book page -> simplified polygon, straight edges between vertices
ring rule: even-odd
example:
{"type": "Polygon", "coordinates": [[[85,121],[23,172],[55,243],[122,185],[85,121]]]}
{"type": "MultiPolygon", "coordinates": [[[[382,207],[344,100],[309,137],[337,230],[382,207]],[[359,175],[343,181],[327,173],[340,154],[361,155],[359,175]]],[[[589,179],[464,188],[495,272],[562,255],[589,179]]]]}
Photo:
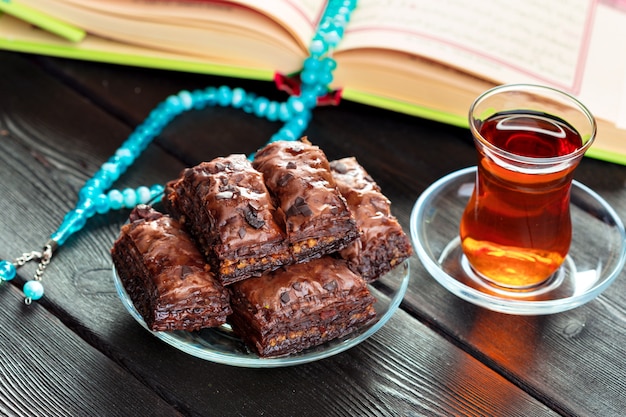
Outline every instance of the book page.
{"type": "Polygon", "coordinates": [[[271,16],[278,21],[285,27],[290,28],[307,47],[315,32],[316,27],[326,6],[326,0],[265,0],[261,1],[257,0],[230,0],[232,1],[260,11],[265,14],[271,16]]]}
{"type": "MultiPolygon", "coordinates": [[[[594,28],[584,72],[584,80],[578,97],[587,105],[595,116],[612,121],[618,128],[626,129],[626,41],[626,2],[621,0],[623,4],[620,9],[617,4],[620,0],[601,1],[596,10],[594,28]]],[[[626,144],[626,137],[622,135],[622,141],[626,144]]]]}
{"type": "Polygon", "coordinates": [[[339,50],[363,47],[393,49],[429,58],[496,82],[514,82],[531,78],[576,93],[580,88],[596,2],[592,0],[563,0],[559,1],[527,0],[488,0],[469,3],[463,0],[362,0],[354,14],[339,50]]]}
{"type": "MultiPolygon", "coordinates": [[[[157,18],[164,22],[170,22],[178,18],[181,25],[195,21],[220,20],[225,18],[219,14],[215,15],[215,10],[224,9],[238,5],[254,10],[280,23],[280,25],[295,36],[301,44],[306,45],[312,37],[317,24],[326,4],[326,0],[267,0],[263,1],[253,0],[115,0],[54,0],[61,2],[71,2],[84,7],[98,8],[105,11],[128,16],[133,16],[141,20],[146,19],[150,20],[157,18]]],[[[229,20],[230,25],[235,23],[229,20]]]]}
{"type": "Polygon", "coordinates": [[[230,63],[251,68],[268,69],[291,72],[300,68],[317,21],[326,3],[322,0],[310,0],[299,2],[292,0],[275,0],[260,2],[253,7],[248,7],[252,2],[245,0],[217,1],[203,0],[20,0],[26,5],[83,29],[89,33],[126,44],[140,46],[166,52],[210,59],[214,63],[230,63]]]}
{"type": "Polygon", "coordinates": [[[69,58],[134,66],[226,76],[269,81],[273,80],[275,69],[267,63],[256,63],[250,64],[249,60],[242,62],[232,59],[225,59],[213,60],[209,58],[197,57],[123,43],[89,34],[79,43],[75,43],[51,33],[40,29],[22,20],[13,17],[7,14],[0,14],[0,49],[3,49],[69,58]]]}

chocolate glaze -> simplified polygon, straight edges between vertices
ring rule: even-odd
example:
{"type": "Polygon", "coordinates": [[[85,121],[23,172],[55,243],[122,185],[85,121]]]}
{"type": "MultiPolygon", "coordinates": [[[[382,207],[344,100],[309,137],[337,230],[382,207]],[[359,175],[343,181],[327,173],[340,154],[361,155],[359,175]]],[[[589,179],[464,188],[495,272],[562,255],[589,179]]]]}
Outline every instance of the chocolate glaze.
{"type": "Polygon", "coordinates": [[[283,267],[268,274],[236,283],[229,287],[233,302],[233,314],[229,320],[238,334],[263,357],[291,354],[338,337],[348,334],[372,320],[376,316],[372,305],[375,301],[362,278],[349,269],[345,261],[328,256],[306,262],[283,267]]]}
{"type": "Polygon", "coordinates": [[[284,214],[287,236],[291,244],[294,260],[300,262],[342,249],[358,236],[355,220],[338,190],[331,174],[328,161],[323,151],[304,139],[300,141],[277,141],[269,144],[257,152],[252,166],[263,173],[267,187],[273,197],[280,212],[284,214]],[[301,243],[307,243],[301,248],[299,247],[301,243]],[[294,247],[299,249],[293,252],[294,247]]]}
{"type": "Polygon", "coordinates": [[[274,205],[264,183],[262,175],[254,169],[244,155],[231,155],[227,157],[221,157],[185,170],[180,178],[169,183],[166,188],[164,201],[167,211],[178,217],[186,226],[202,248],[219,279],[226,284],[250,277],[291,262],[291,257],[283,229],[276,221],[274,205]],[[237,268],[228,268],[231,263],[238,264],[237,268]]]}
{"type": "Polygon", "coordinates": [[[351,268],[363,276],[366,281],[371,282],[401,263],[412,254],[412,247],[410,241],[395,217],[391,214],[391,203],[382,193],[380,188],[354,157],[350,157],[330,162],[332,174],[341,193],[347,201],[348,206],[353,213],[361,236],[349,246],[340,252],[340,256],[348,261],[351,268]]]}
{"type": "Polygon", "coordinates": [[[121,280],[138,311],[152,330],[192,330],[224,323],[227,318],[244,342],[262,357],[289,355],[350,333],[375,319],[374,301],[366,285],[410,256],[412,250],[408,239],[390,210],[390,203],[376,184],[353,157],[329,163],[321,150],[304,139],[299,142],[275,142],[260,150],[252,165],[243,154],[219,158],[185,170],[178,179],[167,184],[164,200],[165,208],[180,222],[143,205],[133,210],[111,252],[121,280]]]}
{"type": "Polygon", "coordinates": [[[231,313],[229,294],[215,278],[192,240],[175,220],[146,206],[139,206],[131,212],[130,222],[122,227],[120,235],[111,249],[112,258],[117,270],[118,275],[128,295],[150,329],[157,331],[182,330],[195,330],[206,327],[218,326],[225,323],[227,315],[231,313]]]}

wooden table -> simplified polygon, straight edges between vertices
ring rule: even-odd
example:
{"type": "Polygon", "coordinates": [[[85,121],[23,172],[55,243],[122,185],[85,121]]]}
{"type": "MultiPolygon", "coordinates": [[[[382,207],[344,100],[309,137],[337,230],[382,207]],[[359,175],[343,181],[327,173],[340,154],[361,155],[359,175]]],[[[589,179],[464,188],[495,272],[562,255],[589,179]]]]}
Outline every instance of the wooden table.
{"type": "MultiPolygon", "coordinates": [[[[44,276],[45,298],[25,307],[20,286],[35,270],[30,266],[20,269],[18,278],[0,287],[0,415],[96,416],[167,415],[200,416],[380,416],[465,415],[526,416],[552,415],[619,416],[626,407],[626,271],[600,297],[574,310],[547,316],[515,316],[492,312],[461,300],[438,284],[413,257],[408,291],[399,310],[380,331],[356,347],[327,359],[292,367],[268,369],[239,368],[201,360],[170,347],[139,326],[122,306],[112,283],[109,250],[129,212],[124,210],[96,216],[61,248],[44,276]]],[[[285,96],[266,83],[64,60],[0,52],[0,259],[12,259],[25,251],[38,250],[74,205],[77,191],[159,101],[180,90],[222,85],[239,86],[282,101],[285,96]]],[[[333,159],[354,154],[392,200],[394,212],[408,232],[410,212],[417,197],[429,184],[446,174],[476,163],[469,131],[343,101],[339,107],[318,108],[306,134],[333,159]]],[[[164,182],[178,175],[182,168],[229,153],[252,153],[281,126],[226,108],[207,108],[176,119],[115,185],[119,188],[164,182]]],[[[626,167],[585,158],[575,177],[605,198],[622,217],[626,212],[626,167]]]]}

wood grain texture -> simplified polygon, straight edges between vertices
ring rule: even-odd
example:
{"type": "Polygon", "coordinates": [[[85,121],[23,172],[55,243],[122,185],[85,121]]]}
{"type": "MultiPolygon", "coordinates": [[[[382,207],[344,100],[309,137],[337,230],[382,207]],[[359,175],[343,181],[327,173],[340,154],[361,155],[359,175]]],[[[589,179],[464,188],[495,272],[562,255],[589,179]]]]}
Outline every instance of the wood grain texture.
{"type": "Polygon", "coordinates": [[[101,415],[118,416],[140,415],[151,416],[176,416],[180,414],[126,371],[71,332],[55,317],[39,305],[24,306],[22,293],[9,283],[0,287],[0,295],[3,301],[3,307],[0,311],[0,320],[2,327],[0,334],[0,381],[0,416],[97,416],[101,415]]]}
{"type": "MultiPolygon", "coordinates": [[[[625,363],[618,346],[624,346],[624,283],[614,285],[599,299],[572,312],[546,317],[514,317],[486,311],[453,297],[429,277],[416,259],[412,259],[411,283],[402,308],[411,314],[399,312],[378,334],[347,352],[312,364],[270,370],[240,369],[198,360],[163,344],[133,322],[116,297],[111,279],[108,250],[128,212],[120,212],[92,218],[85,230],[67,242],[47,271],[45,306],[77,334],[185,415],[551,415],[555,412],[576,415],[609,415],[624,408],[625,363]]],[[[246,84],[256,91],[272,90],[266,84],[42,58],[0,53],[0,90],[11,100],[0,100],[0,138],[3,151],[0,157],[0,192],[8,198],[0,200],[0,210],[8,214],[0,223],[0,237],[16,236],[0,248],[3,259],[43,241],[74,201],[76,191],[159,100],[179,90],[223,84],[246,84]]],[[[413,203],[421,191],[440,176],[474,163],[474,150],[467,131],[346,102],[339,107],[318,109],[307,133],[332,159],[355,154],[393,202],[392,208],[406,229],[413,203]]],[[[228,109],[205,109],[176,120],[116,186],[120,187],[162,182],[176,175],[186,165],[232,152],[249,152],[262,145],[278,126],[228,109]]],[[[615,205],[624,208],[624,168],[586,160],[579,173],[615,205]]]]}
{"type": "MultiPolygon", "coordinates": [[[[598,299],[573,311],[546,317],[519,318],[486,311],[458,299],[436,284],[417,262],[407,298],[407,309],[453,339],[465,349],[526,390],[562,412],[575,415],[614,415],[624,408],[625,361],[614,347],[626,345],[624,313],[624,274],[598,299]],[[581,354],[588,359],[580,363],[581,354]],[[502,330],[497,334],[488,329],[502,330]]],[[[410,211],[417,196],[431,183],[440,177],[457,169],[475,164],[474,149],[467,131],[439,125],[409,117],[352,104],[338,108],[323,108],[316,110],[314,119],[306,134],[333,158],[354,154],[380,184],[393,203],[393,209],[407,230],[410,211]]],[[[576,172],[577,179],[597,191],[623,216],[626,212],[624,189],[626,171],[624,167],[586,158],[576,172]]],[[[89,65],[60,62],[61,70],[100,96],[105,96],[119,108],[128,101],[118,96],[114,97],[99,89],[89,73],[89,65]]],[[[165,95],[182,88],[197,88],[207,81],[197,77],[182,76],[178,85],[168,73],[165,95]]],[[[148,81],[158,87],[159,72],[151,72],[148,81]]],[[[136,75],[130,75],[117,81],[141,83],[136,75]]],[[[139,117],[138,110],[128,105],[123,112],[139,117]]],[[[184,148],[183,142],[174,137],[171,148],[184,148]]],[[[101,66],[92,66],[100,75],[107,70],[101,66]]],[[[142,91],[152,89],[143,83],[142,91]]]]}

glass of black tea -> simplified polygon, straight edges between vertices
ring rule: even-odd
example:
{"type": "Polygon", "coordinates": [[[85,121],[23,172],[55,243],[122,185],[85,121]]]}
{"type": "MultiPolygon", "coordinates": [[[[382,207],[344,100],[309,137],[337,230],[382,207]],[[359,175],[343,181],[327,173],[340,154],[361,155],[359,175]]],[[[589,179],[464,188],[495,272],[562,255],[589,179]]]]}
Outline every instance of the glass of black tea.
{"type": "Polygon", "coordinates": [[[464,254],[473,270],[479,277],[501,287],[517,290],[534,288],[548,280],[559,268],[568,254],[572,236],[570,212],[570,190],[574,172],[584,154],[594,141],[596,134],[596,122],[588,109],[573,96],[549,87],[523,84],[497,86],[479,96],[470,108],[469,123],[478,155],[477,173],[473,192],[461,218],[460,237],[464,254]]]}

